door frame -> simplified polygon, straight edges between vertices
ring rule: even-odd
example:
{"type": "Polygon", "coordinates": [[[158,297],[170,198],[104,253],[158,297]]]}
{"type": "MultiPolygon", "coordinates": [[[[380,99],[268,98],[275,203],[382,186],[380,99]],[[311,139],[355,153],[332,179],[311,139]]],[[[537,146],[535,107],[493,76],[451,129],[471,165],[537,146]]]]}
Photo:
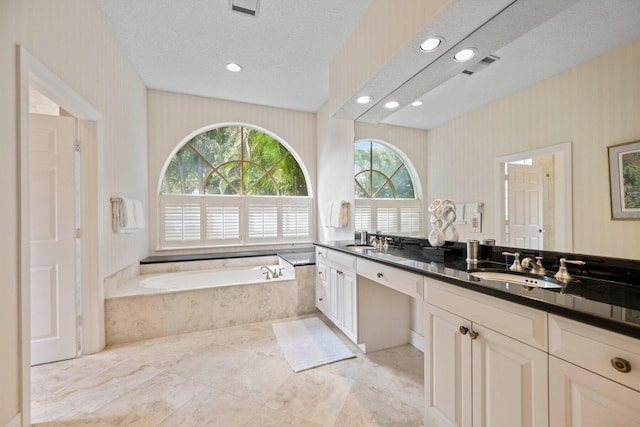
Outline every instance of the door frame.
{"type": "MultiPolygon", "coordinates": [[[[562,213],[556,215],[556,242],[563,242],[563,247],[553,249],[562,252],[573,252],[573,228],[572,175],[572,142],[566,142],[559,144],[496,158],[494,162],[495,180],[494,200],[495,218],[495,231],[498,245],[508,245],[505,241],[505,225],[504,212],[505,208],[504,197],[504,164],[510,162],[541,156],[554,155],[554,163],[558,162],[556,154],[562,154],[562,174],[556,173],[556,179],[561,180],[564,197],[558,197],[554,198],[555,211],[562,213]]],[[[559,169],[554,166],[554,170],[559,169]]]]}
{"type": "Polygon", "coordinates": [[[81,330],[82,354],[97,352],[104,347],[104,305],[103,278],[99,242],[102,236],[100,225],[104,215],[99,207],[102,192],[101,179],[101,166],[98,161],[102,153],[102,114],[85,100],[71,87],[53,73],[25,49],[18,45],[17,50],[19,69],[19,221],[19,258],[20,338],[22,425],[30,425],[31,384],[30,367],[31,363],[30,348],[31,337],[30,322],[30,239],[29,167],[29,87],[35,88],[79,120],[78,138],[85,142],[80,152],[80,189],[79,200],[81,212],[81,251],[80,258],[81,286],[81,300],[79,306],[81,330]]]}

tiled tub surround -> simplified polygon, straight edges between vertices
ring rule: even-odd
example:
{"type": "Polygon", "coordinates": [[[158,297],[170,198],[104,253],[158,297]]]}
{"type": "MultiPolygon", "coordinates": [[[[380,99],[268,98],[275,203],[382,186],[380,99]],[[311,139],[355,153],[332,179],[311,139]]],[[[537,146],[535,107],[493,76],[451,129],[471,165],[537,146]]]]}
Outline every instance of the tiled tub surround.
{"type": "Polygon", "coordinates": [[[237,258],[198,261],[139,265],[140,275],[132,278],[131,269],[113,276],[105,284],[105,309],[106,343],[110,345],[152,338],[278,319],[314,312],[314,265],[294,267],[275,256],[267,257],[237,258]],[[147,279],[178,272],[192,272],[199,274],[204,270],[211,271],[214,280],[218,272],[234,270],[250,270],[263,265],[280,265],[284,270],[284,277],[250,284],[217,285],[213,287],[190,289],[188,273],[184,277],[185,289],[156,289],[141,287],[140,283],[147,279]]]}

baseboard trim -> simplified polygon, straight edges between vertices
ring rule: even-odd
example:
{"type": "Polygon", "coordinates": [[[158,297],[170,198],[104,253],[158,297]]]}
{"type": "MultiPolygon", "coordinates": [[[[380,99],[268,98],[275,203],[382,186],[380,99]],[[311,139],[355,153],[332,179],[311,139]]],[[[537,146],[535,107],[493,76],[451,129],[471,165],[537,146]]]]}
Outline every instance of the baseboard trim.
{"type": "Polygon", "coordinates": [[[21,427],[22,425],[22,413],[18,413],[14,418],[10,420],[8,424],[6,424],[6,427],[21,427]]]}
{"type": "Polygon", "coordinates": [[[425,349],[425,344],[424,337],[421,335],[412,330],[410,330],[410,344],[424,353],[425,349]]]}

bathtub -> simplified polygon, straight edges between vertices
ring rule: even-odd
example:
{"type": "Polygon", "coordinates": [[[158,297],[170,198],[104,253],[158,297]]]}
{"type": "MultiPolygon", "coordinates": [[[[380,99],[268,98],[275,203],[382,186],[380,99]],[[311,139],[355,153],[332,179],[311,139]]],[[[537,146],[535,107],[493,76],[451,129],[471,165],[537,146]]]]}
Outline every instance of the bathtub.
{"type": "MultiPolygon", "coordinates": [[[[196,270],[143,274],[109,289],[105,289],[105,321],[106,343],[110,345],[184,333],[215,329],[245,324],[280,319],[315,312],[315,266],[299,267],[274,263],[275,259],[262,259],[257,266],[255,260],[246,265],[227,264],[196,270]],[[272,270],[282,268],[283,276],[267,280],[265,273],[260,268],[264,264],[272,270]]],[[[185,269],[194,267],[189,262],[169,268],[185,269]]]]}
{"type": "MultiPolygon", "coordinates": [[[[138,283],[142,288],[172,291],[181,290],[189,290],[214,287],[255,284],[267,282],[266,275],[266,271],[259,266],[248,269],[232,270],[221,270],[213,269],[168,273],[156,275],[143,279],[138,283]]],[[[272,271],[282,271],[282,276],[269,278],[269,282],[274,281],[293,280],[291,272],[287,269],[277,265],[266,266],[272,271]]]]}

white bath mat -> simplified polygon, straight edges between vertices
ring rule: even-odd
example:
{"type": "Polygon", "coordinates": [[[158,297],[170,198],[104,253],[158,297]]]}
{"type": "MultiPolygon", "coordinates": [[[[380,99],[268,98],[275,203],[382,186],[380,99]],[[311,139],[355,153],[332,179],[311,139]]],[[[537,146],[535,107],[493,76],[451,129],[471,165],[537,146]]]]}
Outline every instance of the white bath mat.
{"type": "Polygon", "coordinates": [[[279,345],[287,361],[294,372],[298,372],[341,360],[356,357],[341,340],[317,317],[299,320],[272,324],[279,345]]]}

